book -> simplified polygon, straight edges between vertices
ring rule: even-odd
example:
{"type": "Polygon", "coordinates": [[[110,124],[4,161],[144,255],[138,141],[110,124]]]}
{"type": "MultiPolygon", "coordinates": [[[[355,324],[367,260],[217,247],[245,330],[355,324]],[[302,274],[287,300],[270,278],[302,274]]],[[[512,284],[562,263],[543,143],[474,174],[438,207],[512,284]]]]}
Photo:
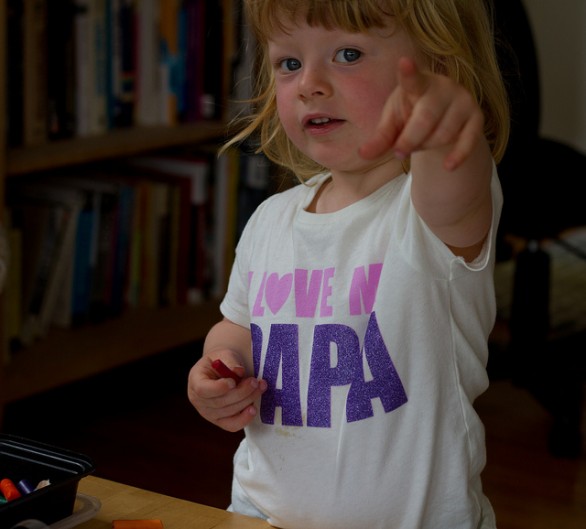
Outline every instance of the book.
{"type": "Polygon", "coordinates": [[[169,211],[168,206],[169,202],[168,197],[169,188],[165,183],[146,181],[146,207],[144,219],[144,243],[142,249],[141,281],[142,287],[139,305],[148,308],[157,308],[160,304],[160,287],[164,270],[161,259],[164,255],[164,242],[168,237],[168,219],[169,211]]]}
{"type": "Polygon", "coordinates": [[[240,173],[240,182],[238,194],[237,221],[237,229],[236,238],[239,238],[249,218],[264,199],[268,198],[270,186],[270,174],[271,168],[270,161],[262,154],[251,153],[253,154],[243,153],[242,155],[240,173]]]}
{"type": "Polygon", "coordinates": [[[97,175],[88,174],[83,178],[65,177],[47,177],[45,180],[48,185],[67,188],[83,195],[83,207],[78,225],[77,235],[76,256],[71,276],[72,290],[71,295],[72,311],[70,324],[79,324],[88,321],[99,322],[114,315],[114,273],[117,268],[117,249],[119,225],[119,214],[120,190],[117,184],[97,175]]]}
{"type": "Polygon", "coordinates": [[[184,66],[180,59],[183,52],[180,48],[180,14],[181,2],[177,0],[166,0],[160,4],[159,52],[159,68],[161,79],[160,101],[159,106],[161,113],[161,123],[168,125],[174,125],[178,123],[179,105],[181,94],[183,70],[184,66]]]}
{"type": "Polygon", "coordinates": [[[87,322],[89,318],[89,313],[92,279],[92,259],[94,240],[93,235],[95,231],[95,213],[96,207],[94,197],[90,194],[85,197],[84,205],[79,215],[75,240],[74,263],[72,275],[71,300],[71,305],[68,316],[63,318],[61,325],[74,327],[87,322]]]}
{"type": "MultiPolygon", "coordinates": [[[[113,292],[113,276],[116,266],[115,262],[116,256],[116,243],[118,236],[119,197],[117,188],[104,185],[105,189],[95,189],[91,190],[99,197],[99,209],[97,213],[99,217],[99,224],[93,228],[98,230],[94,235],[95,239],[95,254],[93,262],[91,292],[89,310],[89,317],[91,322],[99,322],[113,316],[112,308],[113,292]]],[[[103,185],[102,181],[91,180],[92,185],[103,185]]]]}
{"type": "Polygon", "coordinates": [[[203,55],[203,92],[200,103],[201,116],[206,119],[221,119],[223,112],[223,84],[225,71],[219,66],[223,63],[224,49],[223,26],[224,15],[222,2],[214,0],[206,0],[204,12],[205,28],[205,49],[203,55]]]}
{"type": "Polygon", "coordinates": [[[131,223],[129,237],[129,250],[128,273],[125,291],[125,296],[126,302],[129,307],[135,308],[140,306],[142,285],[142,268],[144,264],[143,255],[145,220],[147,208],[147,201],[148,185],[143,181],[138,181],[134,186],[134,206],[131,217],[131,223]]]}
{"type": "Polygon", "coordinates": [[[218,38],[222,43],[222,55],[218,57],[219,63],[223,65],[221,71],[218,82],[219,87],[216,95],[217,107],[217,118],[220,118],[229,116],[230,99],[232,94],[233,86],[238,78],[235,77],[236,69],[240,54],[240,39],[244,34],[240,31],[242,26],[247,26],[241,16],[242,6],[240,1],[233,4],[222,0],[221,23],[217,29],[218,38]],[[222,57],[228,57],[228,60],[222,60],[222,57]]]}
{"type": "Polygon", "coordinates": [[[127,307],[126,290],[128,282],[131,241],[131,236],[133,213],[135,206],[135,189],[133,185],[122,181],[119,185],[118,196],[118,220],[117,237],[115,243],[115,253],[112,277],[111,312],[113,316],[119,315],[127,307]]]}
{"type": "Polygon", "coordinates": [[[132,125],[134,117],[136,93],[136,16],[134,0],[111,0],[111,20],[110,37],[111,41],[110,88],[111,95],[110,104],[111,125],[115,127],[126,127],[132,125]]]}
{"type": "Polygon", "coordinates": [[[109,126],[108,97],[109,90],[108,81],[109,50],[108,41],[108,14],[106,0],[75,0],[75,12],[73,24],[73,35],[75,51],[75,80],[74,85],[75,95],[76,135],[80,137],[102,134],[107,131],[109,126]]]}
{"type": "MultiPolygon", "coordinates": [[[[114,305],[121,309],[123,305],[153,307],[175,304],[177,299],[176,285],[177,281],[176,272],[172,267],[177,257],[173,253],[175,223],[179,221],[179,211],[174,211],[174,207],[179,207],[177,190],[178,182],[153,171],[140,170],[125,163],[103,175],[103,181],[118,186],[118,207],[116,239],[116,252],[113,279],[115,286],[112,290],[119,298],[114,305]]],[[[180,195],[185,194],[188,201],[189,192],[182,189],[180,195]]]]}
{"type": "Polygon", "coordinates": [[[22,145],[23,139],[24,102],[23,98],[24,84],[23,43],[24,27],[23,4],[22,0],[7,0],[6,29],[7,48],[11,52],[6,54],[6,101],[11,102],[6,107],[7,129],[7,142],[10,147],[17,147],[22,145]]]}
{"type": "Polygon", "coordinates": [[[23,259],[23,317],[20,338],[24,345],[30,345],[38,338],[44,336],[52,321],[59,294],[69,279],[67,272],[70,268],[74,253],[74,245],[78,216],[83,203],[83,196],[74,190],[38,184],[20,185],[15,192],[15,201],[11,208],[16,218],[15,226],[21,227],[22,235],[23,259]]]}
{"type": "Polygon", "coordinates": [[[106,0],[90,0],[89,6],[88,43],[89,77],[88,81],[89,95],[89,114],[88,118],[89,134],[96,135],[105,133],[109,127],[108,98],[109,89],[108,84],[108,61],[109,55],[108,38],[107,7],[106,0]]]}
{"type": "Polygon", "coordinates": [[[212,237],[212,226],[210,222],[210,212],[212,208],[211,173],[211,163],[200,163],[199,170],[192,183],[192,195],[190,221],[191,239],[188,255],[188,287],[187,300],[189,304],[196,304],[208,297],[213,279],[213,269],[211,256],[210,241],[212,237]]]}
{"type": "Polygon", "coordinates": [[[178,45],[174,82],[173,87],[177,97],[176,122],[186,122],[187,99],[189,95],[187,91],[187,61],[188,31],[188,25],[189,21],[187,5],[185,0],[181,0],[178,11],[177,37],[178,45]]]}
{"type": "Polygon", "coordinates": [[[41,144],[47,140],[47,121],[48,117],[47,98],[47,0],[23,0],[24,9],[23,14],[23,73],[24,77],[23,86],[23,143],[29,146],[41,144]]]}
{"type": "Polygon", "coordinates": [[[184,4],[185,30],[185,104],[183,118],[184,122],[194,122],[202,118],[201,103],[203,95],[203,75],[205,40],[205,0],[186,0],[184,4]]]}
{"type": "Polygon", "coordinates": [[[137,125],[156,125],[161,124],[159,108],[161,95],[161,84],[159,66],[159,48],[160,6],[158,0],[137,0],[136,9],[137,18],[136,71],[136,106],[134,120],[137,125]]]}
{"type": "Polygon", "coordinates": [[[75,62],[74,66],[75,76],[74,82],[75,104],[75,135],[79,137],[84,137],[90,135],[91,131],[90,122],[90,113],[92,81],[92,68],[93,62],[90,55],[91,51],[90,41],[91,19],[90,13],[91,9],[90,0],[74,0],[74,9],[73,34],[75,53],[75,62]]]}
{"type": "Polygon", "coordinates": [[[207,211],[209,207],[209,198],[210,161],[207,155],[168,155],[135,157],[129,160],[130,165],[141,170],[138,175],[143,178],[157,178],[167,182],[175,188],[178,211],[172,212],[176,217],[171,226],[172,251],[171,275],[175,282],[176,302],[180,304],[200,302],[206,295],[208,280],[207,249],[208,241],[207,211]]]}
{"type": "Polygon", "coordinates": [[[47,9],[47,67],[49,72],[47,85],[48,127],[48,136],[50,140],[69,138],[75,134],[75,62],[74,29],[75,6],[72,0],[48,0],[47,9]]]}
{"type": "Polygon", "coordinates": [[[233,26],[236,32],[234,50],[229,88],[230,98],[228,105],[228,119],[231,120],[243,115],[248,115],[251,111],[251,106],[250,101],[252,100],[255,68],[256,40],[249,25],[244,23],[242,10],[241,8],[236,11],[235,16],[236,22],[233,26]]]}
{"type": "Polygon", "coordinates": [[[212,297],[219,298],[224,294],[233,260],[236,243],[238,197],[240,162],[240,151],[235,148],[230,148],[218,157],[215,162],[213,179],[214,185],[213,222],[213,238],[212,259],[214,271],[211,291],[212,297]]]}
{"type": "Polygon", "coordinates": [[[3,250],[0,254],[0,267],[4,267],[4,293],[3,297],[4,309],[4,325],[3,329],[4,349],[4,357],[0,358],[0,362],[8,363],[12,352],[19,348],[20,334],[22,322],[22,276],[21,272],[22,264],[22,234],[20,230],[12,226],[10,210],[5,210],[4,231],[6,239],[3,245],[3,250]]]}
{"type": "Polygon", "coordinates": [[[169,213],[168,236],[163,242],[162,255],[167,255],[162,264],[163,269],[162,278],[160,285],[160,301],[162,306],[175,306],[179,304],[180,296],[178,280],[181,224],[182,202],[182,191],[180,187],[175,185],[169,185],[169,213]]]}
{"type": "Polygon", "coordinates": [[[95,322],[119,315],[127,305],[126,292],[128,283],[132,220],[135,198],[134,187],[101,174],[94,174],[79,178],[66,177],[46,179],[54,185],[68,186],[83,193],[84,197],[84,204],[79,216],[76,236],[74,265],[72,275],[71,311],[70,326],[77,326],[91,321],[95,322]]]}

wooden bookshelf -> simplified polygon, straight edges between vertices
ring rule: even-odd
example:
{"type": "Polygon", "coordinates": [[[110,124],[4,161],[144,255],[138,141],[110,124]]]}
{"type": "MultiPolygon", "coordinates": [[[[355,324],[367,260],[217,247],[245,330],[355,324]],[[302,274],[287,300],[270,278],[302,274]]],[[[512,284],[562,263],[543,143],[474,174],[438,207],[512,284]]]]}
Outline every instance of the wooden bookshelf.
{"type": "Polygon", "coordinates": [[[102,160],[126,157],[158,149],[201,143],[224,138],[226,124],[218,121],[204,121],[199,123],[169,127],[160,126],[144,127],[135,127],[113,130],[106,135],[49,142],[38,146],[9,149],[6,154],[6,175],[12,177],[39,171],[54,169],[71,165],[84,164],[102,160]]]}
{"type": "MultiPolygon", "coordinates": [[[[0,108],[0,223],[3,222],[4,212],[4,187],[3,176],[5,171],[6,155],[5,149],[1,147],[6,145],[6,123],[5,106],[0,108]]],[[[4,320],[4,298],[2,293],[0,292],[0,427],[2,423],[3,413],[3,404],[5,400],[6,382],[6,378],[3,367],[4,349],[3,345],[5,342],[3,325],[1,324],[4,320]]],[[[0,53],[0,101],[6,101],[6,53],[0,53]]],[[[6,43],[6,2],[0,2],[0,43],[6,43]]]]}
{"type": "MultiPolygon", "coordinates": [[[[2,147],[6,145],[6,119],[5,106],[0,108],[0,214],[3,214],[4,194],[3,176],[5,172],[6,160],[6,150],[2,147]]],[[[7,97],[6,90],[6,53],[0,53],[0,101],[5,102],[7,97]]],[[[5,43],[7,38],[6,35],[6,2],[0,2],[0,43],[5,43]]],[[[0,215],[0,220],[3,218],[0,215]]]]}
{"type": "MultiPolygon", "coordinates": [[[[182,306],[160,309],[135,309],[127,311],[123,316],[95,325],[90,324],[73,330],[51,329],[49,335],[32,346],[13,355],[10,363],[5,367],[5,379],[4,396],[5,402],[15,401],[150,356],[191,342],[204,336],[212,325],[220,318],[217,302],[208,302],[197,306],[182,306]]],[[[198,351],[194,349],[193,356],[195,361],[198,351]]]]}
{"type": "MultiPolygon", "coordinates": [[[[197,305],[184,305],[155,309],[129,309],[120,317],[68,330],[51,328],[46,336],[28,347],[8,355],[2,326],[0,322],[0,428],[3,409],[6,404],[58,387],[203,338],[209,329],[220,317],[217,299],[197,305]]],[[[160,150],[223,141],[226,129],[225,120],[207,121],[171,126],[133,127],[114,129],[103,135],[54,141],[31,147],[7,148],[6,124],[8,120],[6,104],[0,107],[0,214],[4,209],[5,180],[71,166],[90,166],[95,162],[154,152],[160,150]]],[[[234,43],[234,9],[236,0],[222,0],[225,16],[224,24],[225,44],[223,69],[225,76],[222,97],[223,107],[227,106],[228,82],[234,43]]],[[[7,73],[6,54],[0,54],[0,101],[6,101],[7,94],[6,85],[7,73]]],[[[7,43],[7,10],[5,2],[0,2],[0,42],[7,43]]],[[[194,350],[194,361],[199,352],[194,350]]]]}

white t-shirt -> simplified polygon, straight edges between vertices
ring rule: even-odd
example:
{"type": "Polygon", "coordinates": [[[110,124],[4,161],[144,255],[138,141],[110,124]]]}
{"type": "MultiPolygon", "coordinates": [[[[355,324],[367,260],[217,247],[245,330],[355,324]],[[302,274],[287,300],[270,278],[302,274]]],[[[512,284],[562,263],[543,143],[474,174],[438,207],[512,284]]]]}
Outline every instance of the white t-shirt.
{"type": "Polygon", "coordinates": [[[229,320],[252,330],[254,374],[270,384],[258,405],[259,413],[245,431],[246,437],[235,459],[235,478],[252,504],[267,515],[270,523],[282,528],[494,529],[494,514],[481,489],[480,473],[485,463],[484,429],[471,403],[487,388],[487,342],[495,317],[493,277],[494,244],[502,197],[495,169],[492,184],[494,218],[491,233],[480,256],[471,264],[456,256],[431,232],[415,211],[410,198],[411,175],[400,176],[362,200],[334,213],[316,214],[305,211],[327,175],[316,176],[309,185],[301,185],[268,199],[255,211],[241,238],[222,311],[229,320]]]}

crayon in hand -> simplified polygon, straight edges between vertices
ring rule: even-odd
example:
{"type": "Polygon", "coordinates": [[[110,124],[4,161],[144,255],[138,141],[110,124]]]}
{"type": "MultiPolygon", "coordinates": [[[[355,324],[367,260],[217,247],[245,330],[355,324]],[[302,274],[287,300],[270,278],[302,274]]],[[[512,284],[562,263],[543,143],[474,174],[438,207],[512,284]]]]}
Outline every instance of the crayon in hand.
{"type": "Polygon", "coordinates": [[[212,368],[223,378],[232,378],[237,384],[241,381],[241,377],[225,365],[220,359],[217,359],[212,362],[212,368]]]}

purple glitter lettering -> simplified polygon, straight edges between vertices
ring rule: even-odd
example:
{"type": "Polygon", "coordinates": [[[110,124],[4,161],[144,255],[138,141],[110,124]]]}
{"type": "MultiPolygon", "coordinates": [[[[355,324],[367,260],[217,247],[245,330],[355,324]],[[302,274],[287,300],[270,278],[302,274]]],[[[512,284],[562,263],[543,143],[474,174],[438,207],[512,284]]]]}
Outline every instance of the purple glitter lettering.
{"type": "Polygon", "coordinates": [[[316,312],[317,302],[320,290],[323,271],[319,270],[312,270],[308,285],[308,270],[304,269],[295,269],[295,295],[296,317],[314,317],[316,312]]]}
{"type": "Polygon", "coordinates": [[[261,317],[264,316],[264,308],[262,304],[264,293],[267,274],[266,275],[266,271],[263,275],[256,298],[253,308],[252,312],[253,316],[261,317]]]}
{"type": "Polygon", "coordinates": [[[368,279],[366,276],[365,266],[358,267],[354,271],[350,292],[349,305],[350,315],[368,314],[372,312],[374,305],[382,268],[382,263],[369,265],[368,279]],[[364,303],[364,312],[361,311],[364,303]]]}
{"type": "Polygon", "coordinates": [[[323,289],[321,302],[320,315],[322,317],[327,317],[332,316],[333,312],[332,306],[328,304],[328,300],[332,293],[331,279],[333,278],[334,274],[335,268],[327,268],[324,272],[323,289]]]}
{"type": "Polygon", "coordinates": [[[268,388],[262,396],[260,414],[262,422],[266,424],[275,424],[275,411],[277,406],[282,407],[282,424],[290,426],[302,426],[302,417],[300,397],[298,348],[298,326],[294,324],[273,324],[271,328],[263,371],[263,377],[267,382],[268,388]],[[280,366],[282,370],[282,389],[277,389],[278,376],[280,366]]]}
{"type": "Polygon", "coordinates": [[[272,273],[266,280],[265,289],[265,297],[267,305],[273,314],[277,314],[286,302],[291,292],[293,283],[293,274],[289,273],[282,276],[276,273],[272,273]]]}
{"type": "Polygon", "coordinates": [[[251,330],[252,346],[253,360],[254,376],[258,378],[260,371],[260,367],[262,347],[262,343],[263,335],[262,330],[259,326],[255,324],[251,324],[250,329],[251,330]]]}
{"type": "Polygon", "coordinates": [[[373,416],[372,399],[379,397],[386,413],[392,412],[407,402],[407,396],[402,383],[382,337],[374,311],[370,318],[365,337],[364,348],[366,359],[373,377],[371,381],[366,381],[356,378],[351,387],[348,396],[346,409],[348,422],[361,420],[373,416]]]}
{"type": "Polygon", "coordinates": [[[360,380],[364,379],[360,355],[360,347],[358,337],[350,327],[336,324],[328,324],[315,326],[308,395],[307,425],[314,427],[331,427],[331,387],[350,384],[356,379],[360,380]],[[336,367],[331,367],[330,352],[332,343],[337,346],[337,363],[336,367]]]}

